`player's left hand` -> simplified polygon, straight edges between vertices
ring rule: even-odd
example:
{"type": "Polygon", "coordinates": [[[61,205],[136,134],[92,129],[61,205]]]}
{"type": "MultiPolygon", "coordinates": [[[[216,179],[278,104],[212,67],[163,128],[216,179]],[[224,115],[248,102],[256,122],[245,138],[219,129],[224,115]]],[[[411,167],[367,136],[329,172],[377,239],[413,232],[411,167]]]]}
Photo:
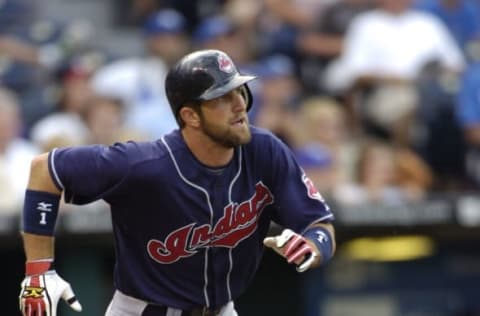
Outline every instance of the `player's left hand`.
{"type": "Polygon", "coordinates": [[[19,297],[20,309],[23,316],[57,316],[57,305],[61,297],[65,300],[71,308],[78,312],[83,309],[75,296],[69,283],[59,276],[55,270],[49,268],[50,262],[39,261],[37,262],[27,262],[26,276],[21,285],[21,289],[19,297]]]}
{"type": "Polygon", "coordinates": [[[296,268],[298,272],[303,272],[314,266],[318,265],[320,260],[320,256],[317,249],[311,241],[289,229],[285,229],[280,235],[265,238],[263,242],[265,246],[271,248],[286,259],[288,263],[294,263],[298,266],[296,268]]]}

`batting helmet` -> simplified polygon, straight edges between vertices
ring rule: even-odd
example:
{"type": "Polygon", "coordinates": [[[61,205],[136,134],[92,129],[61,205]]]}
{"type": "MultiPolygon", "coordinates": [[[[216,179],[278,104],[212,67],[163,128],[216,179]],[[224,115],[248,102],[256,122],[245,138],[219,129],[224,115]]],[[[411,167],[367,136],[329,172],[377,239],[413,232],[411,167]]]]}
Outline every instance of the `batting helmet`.
{"type": "Polygon", "coordinates": [[[171,68],[167,75],[165,83],[166,94],[173,112],[176,117],[182,106],[189,102],[193,102],[209,100],[219,97],[241,86],[245,87],[243,95],[247,105],[247,112],[250,108],[252,103],[252,97],[251,92],[246,83],[256,78],[255,76],[245,75],[240,74],[235,65],[227,54],[218,50],[201,50],[189,54],[184,57],[171,68]]]}

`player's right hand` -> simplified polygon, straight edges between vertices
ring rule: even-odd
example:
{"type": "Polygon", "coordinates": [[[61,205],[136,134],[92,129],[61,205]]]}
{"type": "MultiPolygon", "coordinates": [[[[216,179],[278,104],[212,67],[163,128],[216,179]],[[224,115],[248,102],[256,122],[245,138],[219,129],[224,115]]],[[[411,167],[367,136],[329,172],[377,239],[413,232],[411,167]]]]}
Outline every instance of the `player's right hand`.
{"type": "Polygon", "coordinates": [[[271,248],[286,259],[288,263],[294,263],[298,266],[296,268],[298,272],[303,272],[318,264],[319,258],[318,251],[311,241],[289,229],[284,229],[280,235],[265,238],[263,243],[267,247],[271,248]]]}
{"type": "Polygon", "coordinates": [[[57,312],[57,305],[60,298],[64,299],[74,311],[80,312],[82,308],[75,296],[69,283],[60,277],[53,268],[53,260],[40,260],[26,263],[26,274],[25,278],[21,284],[21,289],[19,297],[20,309],[23,316],[56,316],[57,312]]]}

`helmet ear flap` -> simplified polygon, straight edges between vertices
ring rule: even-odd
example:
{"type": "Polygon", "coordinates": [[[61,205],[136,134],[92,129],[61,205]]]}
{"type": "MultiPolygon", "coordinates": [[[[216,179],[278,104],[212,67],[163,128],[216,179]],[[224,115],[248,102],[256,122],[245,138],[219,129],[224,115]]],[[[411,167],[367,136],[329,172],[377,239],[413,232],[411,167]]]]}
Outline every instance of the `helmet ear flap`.
{"type": "Polygon", "coordinates": [[[240,87],[240,92],[245,101],[245,102],[247,106],[247,111],[251,108],[252,102],[252,95],[250,90],[247,84],[245,84],[240,87]]]}
{"type": "Polygon", "coordinates": [[[245,85],[242,85],[239,90],[240,90],[240,93],[246,103],[247,105],[249,101],[249,97],[245,87],[245,85]]]}

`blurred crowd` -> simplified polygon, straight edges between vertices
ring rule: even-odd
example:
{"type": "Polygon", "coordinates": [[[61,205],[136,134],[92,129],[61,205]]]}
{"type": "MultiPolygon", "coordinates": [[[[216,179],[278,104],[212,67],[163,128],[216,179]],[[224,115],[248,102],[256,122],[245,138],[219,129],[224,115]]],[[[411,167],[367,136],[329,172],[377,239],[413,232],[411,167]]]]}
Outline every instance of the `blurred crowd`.
{"type": "Polygon", "coordinates": [[[253,82],[254,105],[249,113],[252,124],[269,129],[291,147],[301,165],[327,199],[344,206],[374,203],[392,205],[423,199],[437,193],[476,191],[480,185],[480,3],[476,0],[245,0],[187,1],[131,0],[125,26],[136,30],[143,43],[143,53],[136,56],[125,56],[93,40],[96,27],[86,19],[63,22],[37,17],[29,0],[0,0],[0,211],[14,214],[20,208],[28,175],[29,161],[35,154],[60,146],[88,144],[111,144],[117,141],[157,139],[177,126],[166,99],[163,83],[168,68],[183,54],[196,49],[215,48],[227,52],[245,73],[256,75],[260,78],[253,82]]]}

